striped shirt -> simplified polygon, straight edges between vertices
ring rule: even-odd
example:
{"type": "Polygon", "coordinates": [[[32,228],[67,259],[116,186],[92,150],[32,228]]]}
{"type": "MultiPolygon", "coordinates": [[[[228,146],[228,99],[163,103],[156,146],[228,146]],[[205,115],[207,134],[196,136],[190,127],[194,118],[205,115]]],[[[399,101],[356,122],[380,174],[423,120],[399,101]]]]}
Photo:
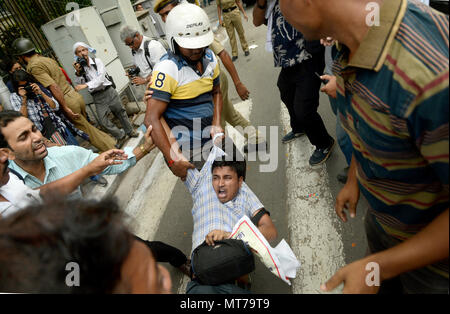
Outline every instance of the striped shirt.
{"type": "Polygon", "coordinates": [[[154,92],[152,98],[166,102],[168,106],[164,114],[164,117],[181,147],[187,145],[191,148],[200,146],[203,146],[210,138],[202,138],[203,131],[208,127],[212,125],[214,109],[212,93],[213,87],[221,83],[219,77],[220,71],[218,61],[214,54],[210,49],[206,49],[205,55],[203,59],[203,66],[204,72],[202,73],[192,67],[182,58],[170,52],[160,59],[162,60],[155,66],[152,76],[151,90],[154,92]]]}
{"type": "MultiPolygon", "coordinates": [[[[193,220],[192,251],[204,242],[207,235],[214,230],[219,230],[231,232],[236,223],[245,215],[251,218],[260,209],[264,207],[257,197],[244,182],[237,195],[234,199],[224,204],[220,202],[214,189],[212,183],[212,175],[211,168],[214,161],[213,155],[215,151],[212,151],[208,159],[202,168],[200,172],[196,169],[189,169],[185,184],[192,196],[193,202],[192,212],[193,220]]],[[[218,148],[214,147],[213,150],[218,148]]]]}
{"type": "MultiPolygon", "coordinates": [[[[42,132],[44,128],[41,122],[42,109],[39,98],[35,97],[36,98],[27,98],[27,105],[26,103],[27,108],[28,118],[35,124],[38,129],[42,132]]],[[[13,110],[20,112],[22,105],[22,97],[15,92],[10,94],[10,102],[13,110]]],[[[57,113],[59,109],[59,104],[53,96],[51,98],[55,104],[55,108],[49,108],[57,113]]]]}
{"type": "MultiPolygon", "coordinates": [[[[449,207],[449,21],[448,17],[416,1],[390,0],[383,3],[380,13],[380,25],[371,28],[358,49],[349,62],[349,50],[343,46],[336,56],[333,71],[337,78],[337,90],[340,119],[353,144],[357,168],[357,175],[361,191],[370,204],[369,209],[382,229],[388,234],[402,241],[413,236],[449,207]]],[[[448,278],[448,262],[443,262],[428,267],[448,278]]]]}

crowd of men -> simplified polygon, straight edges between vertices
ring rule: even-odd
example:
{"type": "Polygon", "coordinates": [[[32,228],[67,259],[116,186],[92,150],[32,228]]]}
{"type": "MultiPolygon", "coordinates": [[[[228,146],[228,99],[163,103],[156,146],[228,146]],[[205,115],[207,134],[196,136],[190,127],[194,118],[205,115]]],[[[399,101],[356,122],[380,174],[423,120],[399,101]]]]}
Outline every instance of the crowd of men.
{"type": "MultiPolygon", "coordinates": [[[[73,43],[75,79],[74,85],[55,60],[39,55],[30,40],[20,37],[13,44],[16,54],[9,60],[2,60],[2,68],[10,74],[11,102],[14,110],[0,111],[0,292],[65,293],[171,293],[171,275],[157,262],[168,262],[190,278],[186,294],[251,293],[251,281],[247,273],[220,274],[221,281],[211,284],[196,267],[209,261],[193,260],[178,249],[162,242],[141,240],[127,228],[122,211],[113,200],[85,200],[79,187],[86,178],[103,185],[102,174],[119,174],[133,166],[154,148],[159,149],[173,174],[181,179],[192,197],[193,232],[191,257],[200,251],[209,254],[208,247],[224,248],[235,224],[246,214],[270,244],[277,240],[277,230],[268,211],[245,182],[246,164],[245,158],[224,131],[226,123],[249,129],[250,123],[237,112],[228,97],[228,79],[222,68],[228,70],[240,99],[247,100],[250,93],[240,78],[234,63],[238,57],[236,29],[246,58],[249,53],[240,14],[248,18],[239,0],[217,0],[218,20],[226,27],[232,49],[232,57],[215,37],[207,13],[195,1],[156,0],[153,9],[164,20],[166,31],[165,41],[147,37],[127,24],[120,29],[120,38],[131,51],[136,66],[126,73],[133,84],[146,86],[145,136],[137,147],[120,149],[126,138],[137,136],[102,61],[95,57],[95,49],[82,42],[73,43]],[[100,127],[110,135],[93,126],[88,120],[83,99],[79,92],[86,88],[95,100],[100,127]],[[79,263],[82,285],[67,285],[66,264],[79,263]],[[79,146],[80,139],[90,142],[97,152],[79,146]],[[110,112],[119,120],[120,127],[108,119],[110,112]]],[[[289,112],[291,129],[281,140],[286,144],[305,134],[315,149],[309,160],[311,167],[328,161],[337,141],[349,164],[341,178],[345,184],[335,199],[336,214],[344,222],[355,215],[361,192],[370,204],[364,221],[369,248],[367,256],[340,268],[320,289],[330,292],[344,282],[343,293],[448,293],[449,212],[449,94],[449,16],[415,0],[372,0],[379,8],[378,25],[368,18],[367,0],[314,1],[282,0],[257,0],[253,9],[253,26],[267,25],[267,49],[273,53],[274,66],[281,69],[277,84],[281,99],[289,112]],[[337,140],[330,136],[318,111],[320,91],[327,94],[336,116],[337,140]],[[381,285],[367,285],[367,264],[379,264],[381,285]]],[[[256,132],[246,133],[245,152],[267,150],[266,139],[256,132]]],[[[244,268],[235,258],[233,266],[244,268]]],[[[237,247],[230,254],[241,254],[237,247]]]]}

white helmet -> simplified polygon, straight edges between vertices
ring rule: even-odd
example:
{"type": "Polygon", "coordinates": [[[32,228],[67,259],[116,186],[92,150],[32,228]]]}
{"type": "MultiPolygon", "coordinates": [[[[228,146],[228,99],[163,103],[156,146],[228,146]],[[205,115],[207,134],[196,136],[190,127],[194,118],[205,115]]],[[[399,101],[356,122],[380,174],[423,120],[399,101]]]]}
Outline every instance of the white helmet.
{"type": "Polygon", "coordinates": [[[171,49],[175,54],[175,47],[174,42],[176,42],[180,47],[190,49],[196,49],[209,46],[213,42],[214,37],[208,16],[203,9],[196,5],[188,3],[181,3],[171,10],[167,17],[166,24],[166,35],[171,49]]]}

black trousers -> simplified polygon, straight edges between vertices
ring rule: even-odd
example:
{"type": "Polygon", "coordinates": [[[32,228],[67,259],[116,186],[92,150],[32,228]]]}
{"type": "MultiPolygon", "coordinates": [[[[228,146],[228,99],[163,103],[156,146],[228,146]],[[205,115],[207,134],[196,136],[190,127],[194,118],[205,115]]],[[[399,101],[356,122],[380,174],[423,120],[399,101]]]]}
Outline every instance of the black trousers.
{"type": "Polygon", "coordinates": [[[326,129],[322,119],[317,111],[319,104],[321,82],[314,72],[321,74],[325,66],[324,56],[322,53],[314,54],[312,58],[294,66],[282,69],[279,76],[277,85],[281,95],[281,99],[284,103],[289,111],[291,128],[294,133],[305,133],[312,145],[320,149],[328,147],[331,141],[331,138],[326,129]]]}
{"type": "Polygon", "coordinates": [[[151,250],[154,257],[157,262],[169,262],[172,266],[177,268],[184,264],[187,260],[186,256],[183,252],[178,249],[174,247],[159,241],[147,241],[135,236],[136,240],[143,242],[151,250]]]}

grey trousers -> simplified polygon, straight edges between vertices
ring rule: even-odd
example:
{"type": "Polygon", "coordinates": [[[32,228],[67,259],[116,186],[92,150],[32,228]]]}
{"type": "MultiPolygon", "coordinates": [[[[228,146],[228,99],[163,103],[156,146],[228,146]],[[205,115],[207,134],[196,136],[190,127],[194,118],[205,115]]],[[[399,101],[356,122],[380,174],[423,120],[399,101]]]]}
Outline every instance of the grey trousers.
{"type": "Polygon", "coordinates": [[[116,90],[112,88],[107,88],[106,90],[95,93],[92,94],[96,107],[98,117],[100,125],[104,127],[107,131],[117,139],[122,139],[126,134],[130,134],[133,130],[132,126],[128,117],[125,109],[122,105],[118,94],[116,90]],[[111,111],[117,119],[118,119],[123,129],[120,129],[115,125],[108,119],[108,115],[111,111]]]}

